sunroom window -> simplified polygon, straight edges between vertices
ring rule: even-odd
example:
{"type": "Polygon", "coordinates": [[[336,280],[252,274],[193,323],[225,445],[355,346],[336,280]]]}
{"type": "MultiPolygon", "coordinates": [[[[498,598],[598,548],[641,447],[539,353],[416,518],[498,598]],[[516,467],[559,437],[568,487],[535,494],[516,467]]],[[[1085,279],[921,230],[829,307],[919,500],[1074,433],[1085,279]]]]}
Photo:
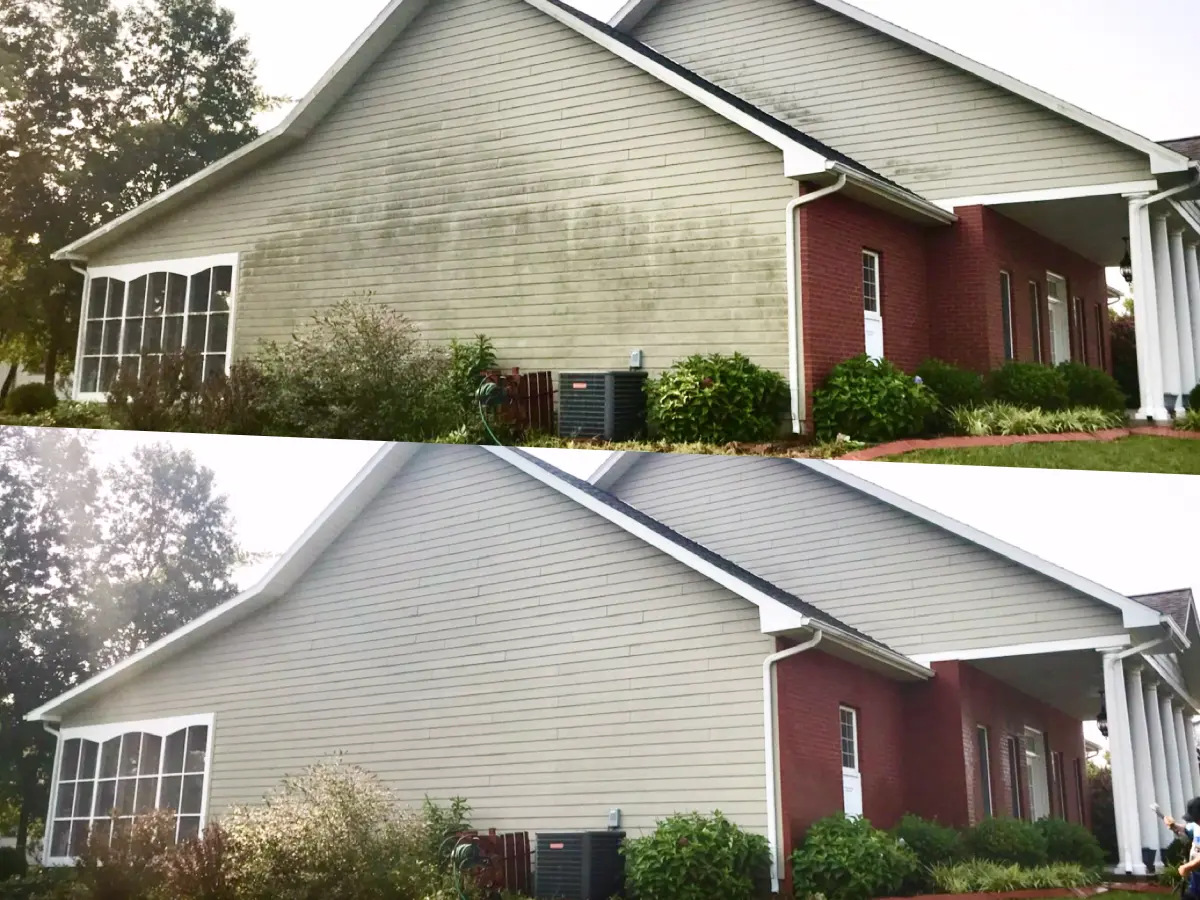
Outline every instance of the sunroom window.
{"type": "Polygon", "coordinates": [[[164,355],[186,351],[193,358],[194,375],[207,379],[228,370],[236,257],[222,257],[97,268],[89,272],[81,326],[76,395],[87,400],[105,395],[122,369],[138,374],[145,365],[152,365],[164,355]]]}
{"type": "Polygon", "coordinates": [[[211,715],[184,718],[71,729],[62,732],[54,794],[51,800],[51,824],[47,845],[49,862],[70,862],[83,852],[93,831],[100,840],[109,841],[128,830],[137,816],[159,808],[173,811],[177,842],[199,834],[205,817],[210,761],[211,715]]]}

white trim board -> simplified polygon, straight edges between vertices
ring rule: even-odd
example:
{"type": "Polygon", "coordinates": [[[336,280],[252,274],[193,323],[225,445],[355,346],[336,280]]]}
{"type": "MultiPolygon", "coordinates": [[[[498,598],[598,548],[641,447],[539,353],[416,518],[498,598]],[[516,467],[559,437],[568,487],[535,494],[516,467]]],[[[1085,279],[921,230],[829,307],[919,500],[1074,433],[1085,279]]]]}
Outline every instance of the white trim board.
{"type": "MultiPolygon", "coordinates": [[[[829,9],[1012,93],[1133,149],[1146,154],[1149,159],[1152,175],[1186,171],[1192,162],[1181,154],[990,67],[980,63],[841,0],[813,0],[829,9]]],[[[610,26],[628,34],[657,4],[658,0],[629,0],[609,21],[610,26]]]]}
{"type": "MultiPolygon", "coordinates": [[[[431,0],[393,0],[351,47],[279,125],[255,141],[123,215],[53,253],[53,259],[87,261],[87,249],[101,239],[115,241],[139,220],[150,214],[163,215],[189,202],[193,196],[232,180],[275,155],[299,144],[401,34],[431,0]]],[[[816,177],[844,166],[752,115],[572,13],[547,0],[524,0],[526,3],[760,139],[778,148],[783,153],[783,174],[790,178],[816,177]]],[[[950,222],[945,210],[927,200],[851,168],[854,179],[866,189],[917,212],[934,222],[950,222]]]]}
{"type": "Polygon", "coordinates": [[[1121,612],[1123,628],[1146,628],[1161,627],[1167,617],[1156,611],[1078,574],[1065,569],[998,538],[936,511],[823,460],[797,459],[796,463],[926,521],[1087,595],[1121,612]]]}
{"type": "Polygon", "coordinates": [[[1130,645],[1133,639],[1127,634],[1106,637],[1071,639],[1057,641],[1025,644],[940,651],[913,655],[913,660],[926,665],[938,662],[953,661],[967,661],[1092,650],[1101,651],[1119,650],[1130,645]]]}
{"type": "Polygon", "coordinates": [[[59,721],[63,707],[103,687],[114,687],[162,660],[170,653],[177,653],[247,617],[287,592],[412,457],[421,444],[385,444],[309,526],[301,536],[255,585],[173,632],[28,713],[24,719],[31,721],[59,721]]]}
{"type": "Polygon", "coordinates": [[[1159,190],[1159,183],[1154,180],[1132,182],[1101,184],[973,196],[935,200],[935,204],[947,210],[971,206],[988,206],[1023,203],[1044,202],[1115,195],[1121,196],[1139,193],[1153,193],[1159,190]]]}

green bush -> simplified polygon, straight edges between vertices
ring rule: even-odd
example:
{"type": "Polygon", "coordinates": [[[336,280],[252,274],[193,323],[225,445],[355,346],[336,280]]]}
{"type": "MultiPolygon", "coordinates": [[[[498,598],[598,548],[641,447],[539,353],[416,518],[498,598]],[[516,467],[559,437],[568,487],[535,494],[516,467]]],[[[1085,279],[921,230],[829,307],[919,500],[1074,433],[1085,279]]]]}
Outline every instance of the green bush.
{"type": "Polygon", "coordinates": [[[766,441],[777,437],[789,403],[789,389],[783,377],[774,371],[762,368],[738,352],[731,356],[716,354],[705,356],[695,355],[679,361],[659,376],[646,382],[648,420],[651,430],[658,438],[674,443],[702,442],[715,444],[766,441]]]}
{"type": "Polygon", "coordinates": [[[623,844],[626,885],[636,900],[748,900],[769,893],[770,849],[764,837],[746,832],[715,811],[710,817],[698,813],[674,815],[658,822],[655,831],[643,837],[626,839],[623,844]]]}
{"type": "Polygon", "coordinates": [[[26,416],[0,415],[0,425],[32,427],[56,427],[67,428],[112,429],[118,427],[110,415],[107,408],[103,403],[63,401],[52,409],[26,416]]]}
{"type": "Polygon", "coordinates": [[[14,416],[22,416],[33,415],[53,409],[58,404],[58,397],[53,387],[42,383],[30,383],[13,388],[5,398],[4,411],[8,414],[14,416]]]}
{"type": "Polygon", "coordinates": [[[1048,818],[1035,823],[1046,841],[1048,862],[1052,864],[1074,864],[1091,869],[1102,867],[1105,861],[1105,854],[1095,836],[1083,826],[1060,819],[1048,818]]]}
{"type": "Polygon", "coordinates": [[[930,418],[927,431],[944,433],[952,427],[950,411],[963,408],[972,408],[984,403],[984,391],[983,378],[977,373],[937,359],[927,359],[917,369],[915,373],[937,398],[939,408],[930,418]]]}
{"type": "MultiPolygon", "coordinates": [[[[93,828],[87,846],[77,862],[77,875],[82,895],[89,900],[154,900],[163,882],[163,868],[165,857],[174,846],[175,818],[171,810],[160,810],[140,816],[132,821],[125,839],[108,840],[109,828],[93,828]]],[[[109,825],[113,829],[120,829],[124,823],[114,814],[109,825]]]]}
{"type": "Polygon", "coordinates": [[[1009,818],[986,818],[964,833],[964,849],[969,857],[1028,868],[1044,866],[1048,863],[1047,841],[1041,830],[1034,824],[1021,819],[1009,818]]]}
{"type": "Polygon", "coordinates": [[[454,391],[463,410],[464,420],[473,424],[479,417],[479,405],[476,398],[478,390],[486,372],[496,369],[498,362],[492,342],[485,335],[479,334],[473,341],[464,343],[452,339],[450,346],[450,368],[454,391]]]}
{"type": "Polygon", "coordinates": [[[1088,761],[1088,787],[1090,795],[1091,824],[1093,832],[1105,855],[1106,862],[1115,864],[1118,858],[1111,768],[1098,766],[1088,761]]]}
{"type": "Polygon", "coordinates": [[[81,897],[77,870],[69,867],[35,868],[23,877],[0,880],[0,900],[85,900],[81,897]]]}
{"type": "Polygon", "coordinates": [[[937,398],[929,388],[885,360],[874,361],[864,354],[836,365],[822,387],[814,392],[813,413],[816,435],[822,441],[833,440],[839,433],[871,444],[915,436],[922,433],[928,419],[938,408],[937,398]]]}
{"type": "Polygon", "coordinates": [[[1061,410],[1069,405],[1067,378],[1057,369],[1033,363],[1010,362],[990,373],[985,380],[985,393],[988,399],[1028,409],[1036,408],[1045,411],[1061,410]]]}
{"type": "Polygon", "coordinates": [[[1029,409],[1001,403],[989,403],[979,407],[954,409],[950,415],[955,433],[971,436],[1050,434],[1076,432],[1092,433],[1101,430],[1119,426],[1123,420],[1122,415],[1097,409],[1069,409],[1050,412],[1035,408],[1029,409]]]}
{"type": "Polygon", "coordinates": [[[813,824],[791,857],[793,881],[797,896],[821,895],[828,900],[863,900],[894,895],[920,871],[920,862],[913,850],[899,843],[893,835],[873,828],[865,818],[852,819],[838,814],[813,824]]]}
{"type": "MultiPolygon", "coordinates": [[[[1188,398],[1189,409],[1200,411],[1200,383],[1190,391],[1188,398]]],[[[1136,407],[1136,403],[1133,405],[1136,407]]]]}
{"type": "Polygon", "coordinates": [[[26,856],[24,852],[14,847],[0,847],[0,881],[26,876],[28,868],[26,856]]]}
{"type": "Polygon", "coordinates": [[[893,835],[913,851],[922,866],[929,867],[956,863],[963,858],[963,842],[961,833],[953,828],[909,814],[904,816],[892,831],[893,835]]]}
{"type": "Polygon", "coordinates": [[[1138,378],[1134,315],[1116,315],[1110,311],[1110,338],[1113,375],[1125,395],[1126,409],[1137,409],[1140,405],[1140,388],[1138,378]]]}
{"type": "Polygon", "coordinates": [[[1072,408],[1095,408],[1114,413],[1124,413],[1127,408],[1125,393],[1115,379],[1106,372],[1082,363],[1074,362],[1065,362],[1056,367],[1066,380],[1068,404],[1072,408]]]}
{"type": "Polygon", "coordinates": [[[935,866],[932,871],[932,880],[938,892],[950,894],[1079,888],[1098,884],[1102,879],[1099,871],[1072,864],[1062,864],[1023,868],[1017,865],[975,859],[953,865],[935,866]]]}
{"type": "Polygon", "coordinates": [[[1181,415],[1176,416],[1174,424],[1176,429],[1191,431],[1200,431],[1200,409],[1195,408],[1187,411],[1181,415]]]}

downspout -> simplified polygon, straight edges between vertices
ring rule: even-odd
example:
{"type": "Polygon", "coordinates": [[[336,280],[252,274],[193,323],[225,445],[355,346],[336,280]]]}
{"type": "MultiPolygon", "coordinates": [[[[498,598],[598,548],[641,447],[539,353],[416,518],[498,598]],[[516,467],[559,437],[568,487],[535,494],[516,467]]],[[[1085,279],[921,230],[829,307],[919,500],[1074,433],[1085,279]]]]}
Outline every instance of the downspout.
{"type": "Polygon", "coordinates": [[[81,301],[74,370],[71,380],[71,399],[77,399],[79,395],[80,380],[82,369],[82,361],[88,304],[88,291],[89,275],[87,269],[82,268],[71,262],[69,267],[83,278],[83,286],[81,290],[81,301]]]}
{"type": "Polygon", "coordinates": [[[837,180],[834,184],[790,200],[786,208],[787,272],[788,314],[789,374],[792,425],[793,433],[802,434],[805,387],[803,379],[803,349],[800,333],[803,324],[802,313],[802,293],[799,239],[800,233],[797,211],[800,207],[841,190],[847,182],[846,173],[839,173],[837,180]]]}
{"type": "Polygon", "coordinates": [[[50,856],[51,842],[51,834],[53,827],[53,804],[55,803],[59,777],[59,770],[61,763],[62,742],[60,728],[53,726],[51,722],[43,720],[42,724],[44,731],[54,736],[56,741],[49,795],[46,824],[43,834],[43,844],[41,856],[43,866],[47,865],[50,856]]]}
{"type": "Polygon", "coordinates": [[[767,837],[771,854],[771,877],[772,893],[778,893],[782,860],[780,854],[778,828],[779,800],[776,788],[777,761],[776,757],[775,708],[773,669],[776,663],[809,650],[819,644],[823,633],[817,629],[810,640],[768,656],[763,663],[764,726],[766,754],[767,820],[767,837]]]}

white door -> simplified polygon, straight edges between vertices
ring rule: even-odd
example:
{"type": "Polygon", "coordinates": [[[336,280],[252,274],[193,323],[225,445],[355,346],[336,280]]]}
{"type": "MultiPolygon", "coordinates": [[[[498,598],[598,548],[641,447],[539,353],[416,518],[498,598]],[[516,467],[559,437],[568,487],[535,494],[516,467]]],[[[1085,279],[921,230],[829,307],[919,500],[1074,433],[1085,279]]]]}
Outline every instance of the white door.
{"type": "Polygon", "coordinates": [[[863,280],[864,333],[866,354],[873,359],[882,359],[884,354],[882,313],[881,304],[881,276],[880,257],[877,252],[863,250],[863,280]]]}
{"type": "Polygon", "coordinates": [[[848,817],[857,818],[863,816],[863,800],[859,753],[857,718],[856,710],[844,706],[839,708],[841,745],[844,811],[848,817]]]}
{"type": "Polygon", "coordinates": [[[1068,306],[1066,281],[1059,276],[1047,274],[1047,303],[1050,319],[1051,341],[1051,363],[1055,365],[1064,362],[1070,361],[1070,313],[1068,306]]]}
{"type": "Polygon", "coordinates": [[[1026,751],[1027,783],[1029,787],[1032,810],[1032,819],[1036,821],[1050,816],[1050,800],[1048,779],[1046,749],[1043,735],[1034,729],[1026,728],[1026,751]]]}

